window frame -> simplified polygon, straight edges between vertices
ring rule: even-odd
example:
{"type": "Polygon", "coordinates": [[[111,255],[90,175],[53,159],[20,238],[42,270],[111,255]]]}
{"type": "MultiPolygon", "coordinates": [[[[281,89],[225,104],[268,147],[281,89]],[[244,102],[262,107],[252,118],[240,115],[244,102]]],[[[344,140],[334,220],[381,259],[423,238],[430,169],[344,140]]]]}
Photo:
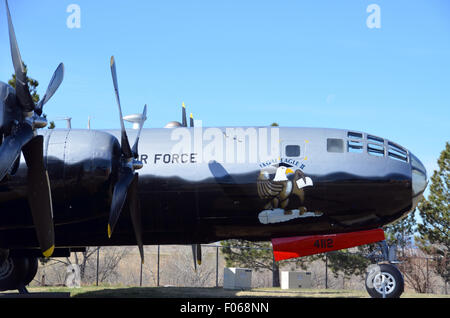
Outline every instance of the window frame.
{"type": "MultiPolygon", "coordinates": [[[[327,143],[326,148],[328,153],[345,153],[344,139],[342,138],[327,138],[327,143]],[[338,141],[342,144],[339,146],[341,151],[330,151],[330,141],[338,141]]],[[[333,146],[336,147],[336,145],[333,146]]]]}
{"type": "Polygon", "coordinates": [[[297,158],[301,156],[301,146],[297,144],[285,144],[284,147],[284,154],[286,157],[293,158],[297,158]],[[298,149],[298,155],[289,155],[288,152],[288,147],[297,147],[298,149]]]}

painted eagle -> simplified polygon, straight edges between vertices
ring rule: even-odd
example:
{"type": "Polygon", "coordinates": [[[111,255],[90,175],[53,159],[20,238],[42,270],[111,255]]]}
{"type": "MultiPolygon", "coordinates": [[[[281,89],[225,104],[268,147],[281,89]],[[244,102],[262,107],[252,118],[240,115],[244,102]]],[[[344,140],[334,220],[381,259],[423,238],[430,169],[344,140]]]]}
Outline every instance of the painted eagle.
{"type": "Polygon", "coordinates": [[[260,198],[268,201],[264,208],[267,209],[286,208],[289,203],[289,197],[292,193],[299,197],[301,203],[303,204],[304,200],[304,194],[303,187],[312,185],[311,179],[305,176],[301,170],[296,170],[295,172],[290,168],[285,166],[281,166],[276,169],[274,178],[271,180],[271,168],[261,171],[257,180],[257,190],[260,198]],[[293,181],[289,180],[287,175],[294,173],[293,181]]]}
{"type": "Polygon", "coordinates": [[[283,166],[279,166],[276,170],[273,180],[270,179],[270,174],[268,170],[262,170],[259,175],[257,181],[258,194],[261,199],[265,199],[269,200],[264,209],[285,208],[289,202],[288,198],[292,191],[292,182],[287,178],[287,174],[295,172],[290,168],[283,166]]]}

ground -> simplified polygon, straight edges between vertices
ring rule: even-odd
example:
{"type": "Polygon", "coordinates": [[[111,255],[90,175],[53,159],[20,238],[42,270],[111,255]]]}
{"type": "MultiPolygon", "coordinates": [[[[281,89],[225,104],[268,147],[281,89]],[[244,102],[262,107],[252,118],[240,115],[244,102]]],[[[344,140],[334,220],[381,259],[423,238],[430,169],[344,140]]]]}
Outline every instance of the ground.
{"type": "MultiPolygon", "coordinates": [[[[70,293],[70,296],[74,298],[96,297],[103,298],[207,298],[261,298],[270,297],[279,298],[279,297],[292,298],[369,298],[368,294],[364,291],[360,290],[305,289],[297,289],[283,290],[279,288],[257,288],[245,291],[231,290],[226,290],[214,287],[206,288],[180,287],[148,287],[104,286],[86,286],[79,288],[53,287],[33,287],[28,289],[30,293],[70,293]]],[[[401,298],[450,298],[450,295],[421,294],[413,293],[404,293],[401,298]]]]}

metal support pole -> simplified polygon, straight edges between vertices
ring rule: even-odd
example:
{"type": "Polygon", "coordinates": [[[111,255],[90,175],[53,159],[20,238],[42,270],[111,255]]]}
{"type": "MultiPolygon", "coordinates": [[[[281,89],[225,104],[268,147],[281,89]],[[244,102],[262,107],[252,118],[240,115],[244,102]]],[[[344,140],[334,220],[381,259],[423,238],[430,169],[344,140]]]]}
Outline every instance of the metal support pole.
{"type": "Polygon", "coordinates": [[[96,286],[98,286],[99,278],[99,253],[100,247],[97,247],[97,257],[96,272],[96,286]]]}
{"type": "Polygon", "coordinates": [[[160,245],[158,245],[157,262],[157,285],[159,288],[160,284],[160,245]]]}
{"type": "Polygon", "coordinates": [[[328,261],[327,252],[325,255],[325,288],[328,289],[328,261]]]}
{"type": "Polygon", "coordinates": [[[216,287],[218,287],[218,274],[219,258],[219,248],[217,245],[216,250],[216,287]]]}
{"type": "Polygon", "coordinates": [[[389,261],[389,248],[385,240],[384,240],[377,243],[379,246],[382,252],[384,262],[385,261],[389,261]]]}
{"type": "Polygon", "coordinates": [[[143,265],[143,264],[141,260],[140,273],[140,287],[142,287],[142,279],[143,265]]]}
{"type": "Polygon", "coordinates": [[[272,279],[272,286],[275,287],[280,287],[280,285],[279,270],[278,265],[275,260],[274,254],[273,253],[272,271],[273,272],[272,279]]]}

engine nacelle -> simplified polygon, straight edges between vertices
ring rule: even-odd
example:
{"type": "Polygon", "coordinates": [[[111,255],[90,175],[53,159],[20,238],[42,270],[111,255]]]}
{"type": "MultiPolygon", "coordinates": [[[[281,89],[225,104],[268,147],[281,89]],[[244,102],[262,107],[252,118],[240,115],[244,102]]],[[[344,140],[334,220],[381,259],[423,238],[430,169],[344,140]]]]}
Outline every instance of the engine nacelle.
{"type": "Polygon", "coordinates": [[[14,121],[20,119],[22,115],[20,111],[20,108],[16,106],[17,102],[14,88],[7,84],[0,81],[0,133],[7,133],[11,130],[11,126],[14,121]]]}
{"type": "Polygon", "coordinates": [[[112,192],[112,185],[116,183],[120,153],[120,146],[118,140],[108,133],[96,130],[52,130],[46,129],[41,131],[45,138],[44,154],[49,175],[54,206],[56,210],[65,210],[66,214],[74,215],[74,211],[78,210],[78,219],[81,213],[92,216],[92,210],[100,210],[109,205],[110,196],[112,192]]]}

